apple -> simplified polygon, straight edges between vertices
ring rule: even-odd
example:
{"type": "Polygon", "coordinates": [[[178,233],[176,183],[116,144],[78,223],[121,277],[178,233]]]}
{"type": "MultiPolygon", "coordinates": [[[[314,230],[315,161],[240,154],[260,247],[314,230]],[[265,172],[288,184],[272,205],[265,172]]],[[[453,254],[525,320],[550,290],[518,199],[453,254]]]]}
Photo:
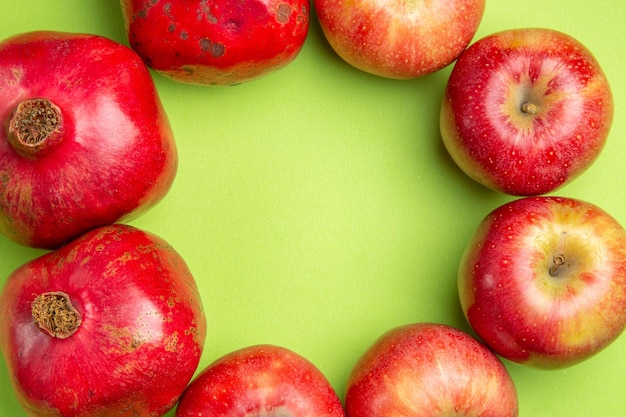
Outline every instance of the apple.
{"type": "Polygon", "coordinates": [[[577,199],[549,196],[532,196],[518,199],[500,206],[486,216],[471,239],[462,257],[458,272],[458,287],[461,305],[469,323],[483,341],[501,356],[512,361],[541,368],[561,368],[575,364],[594,355],[618,337],[626,327],[626,231],[613,217],[595,205],[577,199]]]}
{"type": "Polygon", "coordinates": [[[555,190],[577,177],[595,161],[604,146],[611,126],[614,110],[610,86],[598,62],[587,48],[569,35],[554,30],[542,28],[524,28],[502,31],[483,38],[471,45],[457,60],[450,74],[440,112],[440,128],[443,142],[454,162],[470,177],[487,187],[510,195],[525,196],[545,194],[555,190]]]}
{"type": "Polygon", "coordinates": [[[485,9],[485,0],[440,0],[403,2],[394,0],[355,0],[348,2],[333,0],[314,0],[314,7],[323,32],[330,45],[341,58],[352,66],[369,73],[393,79],[412,79],[432,73],[452,63],[470,43],[478,28],[485,9]]]}
{"type": "Polygon", "coordinates": [[[179,402],[176,412],[176,417],[210,416],[215,417],[287,417],[344,417],[344,412],[339,398],[329,382],[319,369],[307,359],[284,347],[266,344],[250,346],[228,353],[206,367],[189,385],[179,402]]]}
{"type": "Polygon", "coordinates": [[[355,365],[348,379],[345,401],[346,416],[351,417],[386,417],[391,416],[414,417],[480,416],[501,417],[516,417],[518,413],[518,401],[515,386],[506,368],[496,355],[484,345],[463,331],[447,325],[432,323],[416,323],[397,327],[387,332],[374,342],[355,365]]]}
{"type": "Polygon", "coordinates": [[[300,52],[308,33],[310,9],[308,0],[257,0],[245,1],[215,0],[210,2],[202,0],[164,2],[150,0],[121,0],[126,33],[130,45],[150,68],[178,82],[200,85],[233,85],[256,79],[283,68],[294,60],[300,52]]]}

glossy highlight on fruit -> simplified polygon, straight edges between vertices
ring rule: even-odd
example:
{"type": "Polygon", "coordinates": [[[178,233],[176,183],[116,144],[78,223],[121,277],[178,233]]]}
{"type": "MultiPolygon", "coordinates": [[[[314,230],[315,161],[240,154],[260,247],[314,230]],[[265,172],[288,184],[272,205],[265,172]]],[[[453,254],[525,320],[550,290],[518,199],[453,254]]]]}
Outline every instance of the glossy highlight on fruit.
{"type": "Polygon", "coordinates": [[[106,38],[97,35],[42,31],[17,35],[0,42],[0,201],[0,232],[19,244],[54,250],[92,228],[134,218],[153,206],[167,194],[175,177],[177,166],[177,154],[172,131],[150,74],[141,59],[129,48],[106,38]]]}
{"type": "Polygon", "coordinates": [[[7,280],[0,296],[0,349],[5,359],[16,396],[26,412],[33,416],[83,417],[124,416],[160,417],[174,406],[196,370],[202,353],[206,334],[206,322],[201,301],[195,281],[182,257],[161,238],[127,225],[111,225],[95,229],[57,250],[48,253],[27,263],[15,270],[7,280]]]}

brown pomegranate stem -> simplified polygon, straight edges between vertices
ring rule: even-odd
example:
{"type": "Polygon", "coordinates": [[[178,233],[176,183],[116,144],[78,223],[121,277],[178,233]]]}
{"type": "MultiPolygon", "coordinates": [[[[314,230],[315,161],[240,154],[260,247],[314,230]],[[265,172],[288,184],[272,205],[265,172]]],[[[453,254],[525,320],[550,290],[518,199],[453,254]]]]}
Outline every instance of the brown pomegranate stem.
{"type": "Polygon", "coordinates": [[[33,155],[50,146],[57,142],[61,137],[60,132],[62,125],[62,116],[60,108],[49,100],[44,98],[35,98],[22,101],[15,108],[12,114],[8,127],[8,133],[7,138],[12,147],[19,153],[25,155],[33,155]]]}
{"type": "Polygon", "coordinates": [[[533,115],[537,114],[539,110],[539,106],[537,104],[530,102],[525,102],[522,106],[521,108],[522,112],[528,114],[533,115]]]}
{"type": "Polygon", "coordinates": [[[63,339],[69,337],[79,328],[82,318],[71,302],[69,295],[62,292],[47,292],[36,297],[31,306],[33,321],[43,331],[50,336],[63,339]]]}
{"type": "Polygon", "coordinates": [[[549,268],[549,272],[550,276],[555,277],[557,274],[562,265],[564,265],[565,261],[564,255],[560,254],[558,254],[553,257],[553,263],[551,267],[549,268]]]}

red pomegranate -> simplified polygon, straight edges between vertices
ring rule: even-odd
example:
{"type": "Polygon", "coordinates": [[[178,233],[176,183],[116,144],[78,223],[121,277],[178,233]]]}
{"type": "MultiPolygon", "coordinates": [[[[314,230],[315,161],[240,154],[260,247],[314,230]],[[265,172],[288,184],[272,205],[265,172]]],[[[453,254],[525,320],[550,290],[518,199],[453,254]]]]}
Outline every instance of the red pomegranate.
{"type": "Polygon", "coordinates": [[[121,0],[126,32],[130,45],[152,69],[178,82],[201,85],[234,85],[253,80],[282,69],[295,60],[303,46],[309,30],[310,4],[309,0],[254,0],[242,1],[220,0],[195,0],[160,2],[151,0],[121,0]]]}
{"type": "Polygon", "coordinates": [[[54,249],[95,227],[131,219],[161,200],[169,190],[176,173],[177,157],[173,134],[149,72],[141,59],[129,48],[101,36],[41,31],[18,35],[0,42],[0,196],[0,232],[18,243],[35,247],[54,249]]]}
{"type": "Polygon", "coordinates": [[[203,348],[206,331],[206,322],[196,284],[185,262],[177,252],[161,238],[127,225],[116,224],[95,229],[57,250],[46,254],[18,268],[8,279],[0,297],[0,347],[5,359],[18,400],[29,415],[50,417],[161,416],[173,407],[196,371],[203,348]]]}

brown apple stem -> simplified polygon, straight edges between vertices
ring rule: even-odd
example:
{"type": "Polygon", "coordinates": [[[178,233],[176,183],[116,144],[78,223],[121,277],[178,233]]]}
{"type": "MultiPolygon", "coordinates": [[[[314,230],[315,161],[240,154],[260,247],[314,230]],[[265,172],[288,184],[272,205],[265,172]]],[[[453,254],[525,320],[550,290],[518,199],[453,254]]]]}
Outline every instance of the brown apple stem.
{"type": "Polygon", "coordinates": [[[533,115],[537,114],[539,110],[539,106],[537,104],[530,102],[525,102],[522,106],[521,108],[522,112],[528,114],[533,115]]]}
{"type": "Polygon", "coordinates": [[[550,276],[555,277],[557,274],[562,265],[564,265],[565,261],[564,255],[560,254],[558,254],[553,257],[553,263],[551,267],[549,268],[549,272],[550,276]]]}
{"type": "Polygon", "coordinates": [[[72,335],[79,327],[82,321],[80,313],[75,309],[68,294],[61,292],[49,292],[38,295],[31,304],[32,316],[34,323],[45,333],[53,337],[64,339],[72,335]]]}
{"type": "Polygon", "coordinates": [[[16,106],[12,113],[11,118],[8,124],[7,139],[14,150],[23,155],[28,156],[32,156],[56,143],[61,139],[62,117],[61,109],[48,99],[42,98],[35,98],[22,101],[16,106]]]}

